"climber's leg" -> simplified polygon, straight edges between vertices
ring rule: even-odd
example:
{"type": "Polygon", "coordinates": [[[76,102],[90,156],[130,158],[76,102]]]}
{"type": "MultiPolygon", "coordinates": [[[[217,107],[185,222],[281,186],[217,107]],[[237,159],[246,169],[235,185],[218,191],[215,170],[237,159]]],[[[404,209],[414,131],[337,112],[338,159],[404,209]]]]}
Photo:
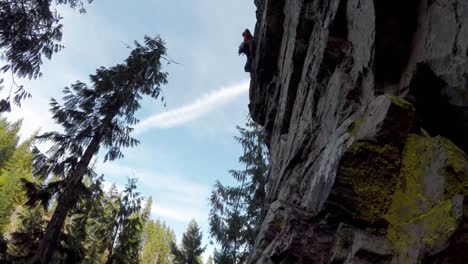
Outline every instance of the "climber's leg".
{"type": "Polygon", "coordinates": [[[250,56],[248,54],[247,59],[247,60],[244,68],[245,72],[251,72],[252,70],[252,61],[250,56]]]}

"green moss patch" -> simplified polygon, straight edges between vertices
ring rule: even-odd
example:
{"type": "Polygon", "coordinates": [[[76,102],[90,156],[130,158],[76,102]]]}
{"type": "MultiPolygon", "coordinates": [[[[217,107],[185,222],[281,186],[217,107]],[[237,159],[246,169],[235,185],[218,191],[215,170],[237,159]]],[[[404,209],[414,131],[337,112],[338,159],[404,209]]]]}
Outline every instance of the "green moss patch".
{"type": "Polygon", "coordinates": [[[344,178],[349,180],[349,184],[355,194],[356,206],[356,212],[354,217],[362,221],[368,222],[372,224],[384,219],[384,216],[391,204],[392,200],[392,195],[395,189],[400,163],[400,152],[397,147],[390,145],[379,145],[373,142],[364,141],[360,141],[352,145],[342,160],[341,167],[341,171],[346,177],[344,178]]]}

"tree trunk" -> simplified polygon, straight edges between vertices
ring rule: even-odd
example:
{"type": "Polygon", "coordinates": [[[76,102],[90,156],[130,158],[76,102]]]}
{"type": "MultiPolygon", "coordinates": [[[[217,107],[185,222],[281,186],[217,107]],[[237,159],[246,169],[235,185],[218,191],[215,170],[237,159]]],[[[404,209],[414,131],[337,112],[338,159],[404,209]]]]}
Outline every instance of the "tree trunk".
{"type": "Polygon", "coordinates": [[[111,264],[113,260],[113,255],[111,254],[109,254],[107,259],[105,263],[106,264],[111,264]]]}
{"type": "Polygon", "coordinates": [[[37,263],[46,264],[50,263],[51,258],[59,243],[60,239],[60,235],[69,211],[78,201],[80,193],[77,191],[88,168],[92,158],[98,151],[103,136],[110,125],[117,112],[115,110],[104,119],[101,127],[97,131],[80,160],[74,172],[72,172],[67,182],[65,187],[59,197],[57,206],[49,223],[43,238],[41,240],[35,255],[32,259],[31,263],[37,263]]]}
{"type": "MultiPolygon", "coordinates": [[[[120,210],[121,210],[122,206],[120,206],[119,212],[117,212],[117,225],[116,225],[114,233],[112,235],[112,240],[108,251],[109,251],[108,257],[106,263],[107,264],[111,264],[114,258],[113,254],[114,254],[115,245],[117,240],[117,236],[119,235],[119,231],[123,228],[123,217],[120,210]]],[[[123,208],[127,208],[128,202],[126,202],[123,206],[123,208]]],[[[120,200],[120,205],[121,205],[121,201],[120,200]]]]}
{"type": "Polygon", "coordinates": [[[60,234],[69,210],[73,206],[76,204],[79,197],[79,193],[76,190],[81,182],[82,176],[79,181],[74,181],[70,183],[65,187],[62,195],[60,195],[57,206],[52,217],[50,222],[47,227],[45,234],[40,243],[38,249],[37,253],[33,259],[33,263],[49,263],[56,248],[58,244],[60,238],[60,234]]]}
{"type": "Polygon", "coordinates": [[[120,219],[117,225],[116,229],[112,236],[112,240],[108,252],[109,250],[108,256],[106,262],[106,264],[111,264],[113,260],[113,256],[114,252],[115,243],[120,227],[120,219]]]}

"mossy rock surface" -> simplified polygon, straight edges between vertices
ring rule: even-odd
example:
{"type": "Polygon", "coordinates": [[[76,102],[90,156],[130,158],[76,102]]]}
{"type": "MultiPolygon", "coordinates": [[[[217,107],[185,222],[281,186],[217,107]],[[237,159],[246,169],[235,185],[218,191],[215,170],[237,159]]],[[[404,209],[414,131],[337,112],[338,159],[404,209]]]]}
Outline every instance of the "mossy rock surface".
{"type": "Polygon", "coordinates": [[[354,219],[361,223],[365,222],[373,233],[384,234],[390,240],[397,251],[404,252],[414,246],[433,248],[441,247],[447,241],[457,228],[461,217],[458,206],[454,201],[459,197],[468,195],[468,160],[467,155],[449,140],[441,137],[431,137],[427,135],[420,135],[410,134],[403,149],[399,145],[383,144],[370,140],[363,140],[355,142],[348,150],[341,161],[337,180],[342,188],[346,187],[352,192],[353,208],[350,208],[354,219]]]}
{"type": "Polygon", "coordinates": [[[465,153],[449,140],[445,138],[441,138],[440,141],[442,145],[448,156],[447,161],[447,165],[440,171],[445,177],[446,181],[445,192],[447,198],[453,197],[455,195],[468,195],[468,157],[465,153]]]}
{"type": "Polygon", "coordinates": [[[375,224],[376,222],[384,220],[384,216],[391,204],[392,200],[392,194],[394,193],[400,164],[400,151],[397,147],[390,145],[379,145],[371,141],[360,141],[352,145],[342,160],[341,165],[341,172],[345,179],[349,180],[349,185],[355,195],[356,208],[354,217],[359,220],[375,224]]]}
{"type": "Polygon", "coordinates": [[[466,155],[448,140],[443,138],[434,138],[416,135],[410,135],[407,140],[402,160],[399,180],[396,186],[396,190],[392,197],[392,201],[389,212],[384,216],[390,224],[387,235],[389,240],[393,242],[395,248],[403,252],[415,245],[424,245],[431,247],[442,244],[448,239],[456,228],[460,217],[455,214],[453,199],[455,195],[468,195],[466,185],[468,178],[466,167],[467,163],[466,155]],[[424,182],[432,181],[434,186],[430,191],[424,188],[424,182]]]}
{"type": "Polygon", "coordinates": [[[389,96],[390,101],[395,105],[399,106],[400,108],[409,110],[410,111],[414,111],[414,109],[413,105],[404,99],[400,97],[394,96],[389,96]]]}

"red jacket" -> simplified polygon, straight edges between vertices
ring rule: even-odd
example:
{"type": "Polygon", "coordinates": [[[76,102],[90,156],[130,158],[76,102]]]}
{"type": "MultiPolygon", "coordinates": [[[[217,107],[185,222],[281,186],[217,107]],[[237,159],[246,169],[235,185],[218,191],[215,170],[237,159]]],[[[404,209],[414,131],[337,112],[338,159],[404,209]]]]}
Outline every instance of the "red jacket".
{"type": "Polygon", "coordinates": [[[253,37],[248,34],[245,33],[243,34],[244,38],[244,43],[245,43],[249,42],[252,38],[253,37]]]}

